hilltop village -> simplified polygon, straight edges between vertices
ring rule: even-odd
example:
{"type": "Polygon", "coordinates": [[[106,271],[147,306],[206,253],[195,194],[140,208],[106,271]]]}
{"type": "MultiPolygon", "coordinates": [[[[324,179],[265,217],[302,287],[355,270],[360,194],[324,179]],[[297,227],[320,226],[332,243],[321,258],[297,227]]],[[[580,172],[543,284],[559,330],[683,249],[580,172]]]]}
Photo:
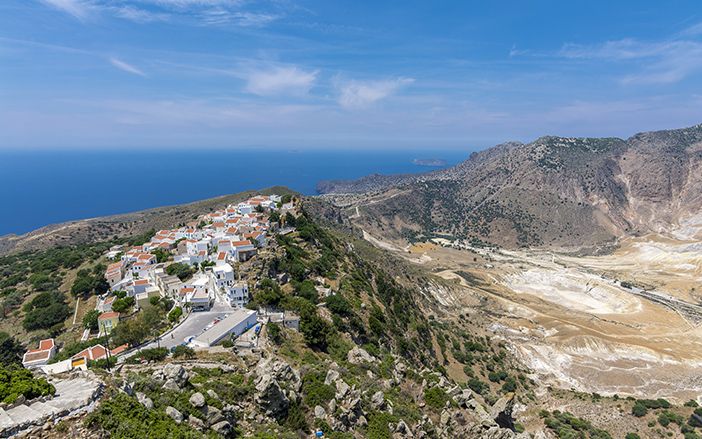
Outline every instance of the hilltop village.
{"type": "Polygon", "coordinates": [[[109,287],[107,292],[99,297],[94,311],[90,312],[97,320],[96,330],[85,329],[82,339],[89,346],[61,361],[55,361],[58,346],[53,338],[40,340],[38,348],[28,350],[23,357],[23,365],[28,368],[39,368],[47,374],[61,373],[76,368],[84,369],[95,362],[122,361],[144,349],[164,347],[172,351],[178,346],[203,349],[222,343],[229,344],[232,339],[249,330],[248,339],[254,339],[260,328],[257,322],[273,319],[296,329],[300,318],[290,314],[245,309],[250,300],[249,282],[240,275],[249,261],[261,250],[267,247],[270,238],[277,234],[287,234],[295,229],[284,226],[286,216],[295,213],[295,206],[291,196],[269,195],[257,195],[237,204],[202,215],[181,227],[158,231],[146,242],[137,246],[114,245],[104,256],[110,262],[104,273],[104,279],[109,287]],[[108,347],[110,335],[116,328],[138,315],[141,309],[156,304],[166,308],[169,324],[154,343],[132,346],[128,343],[108,347]],[[105,341],[95,344],[88,342],[91,338],[105,341]]]}

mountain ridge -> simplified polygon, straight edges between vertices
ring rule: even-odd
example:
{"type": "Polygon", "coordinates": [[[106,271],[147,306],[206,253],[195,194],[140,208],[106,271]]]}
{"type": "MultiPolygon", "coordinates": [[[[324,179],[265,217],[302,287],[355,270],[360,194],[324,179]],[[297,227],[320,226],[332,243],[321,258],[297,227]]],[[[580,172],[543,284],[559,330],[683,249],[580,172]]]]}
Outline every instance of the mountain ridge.
{"type": "Polygon", "coordinates": [[[472,153],[468,159],[450,168],[419,175],[375,180],[370,177],[333,188],[332,195],[346,192],[382,194],[393,189],[402,192],[385,202],[365,206],[366,213],[399,236],[427,235],[449,235],[465,239],[475,238],[506,247],[599,245],[613,242],[625,235],[663,231],[702,208],[702,124],[686,128],[638,133],[627,139],[543,136],[529,143],[507,142],[480,152],[472,153]]]}

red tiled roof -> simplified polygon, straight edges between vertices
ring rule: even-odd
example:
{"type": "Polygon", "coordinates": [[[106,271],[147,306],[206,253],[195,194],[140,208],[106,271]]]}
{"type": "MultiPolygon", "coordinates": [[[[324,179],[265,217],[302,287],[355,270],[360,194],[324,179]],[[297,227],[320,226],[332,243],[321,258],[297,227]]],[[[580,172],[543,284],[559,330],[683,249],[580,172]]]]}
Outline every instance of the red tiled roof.
{"type": "Polygon", "coordinates": [[[119,318],[120,314],[120,313],[112,311],[108,312],[106,312],[101,314],[98,318],[98,320],[102,320],[115,318],[115,317],[119,318]]]}
{"type": "Polygon", "coordinates": [[[72,359],[84,358],[88,360],[98,360],[106,357],[107,351],[104,346],[99,344],[94,346],[87,348],[74,355],[72,359]]]}
{"type": "Polygon", "coordinates": [[[49,358],[51,351],[49,350],[40,350],[36,351],[29,351],[23,355],[23,363],[28,363],[40,360],[45,360],[49,358]]]}
{"type": "Polygon", "coordinates": [[[117,355],[126,350],[127,350],[128,346],[128,344],[124,344],[122,345],[110,350],[110,354],[113,355],[117,355]]]}
{"type": "Polygon", "coordinates": [[[48,350],[52,349],[55,345],[53,337],[49,339],[44,339],[40,341],[39,345],[39,349],[42,350],[48,350]]]}

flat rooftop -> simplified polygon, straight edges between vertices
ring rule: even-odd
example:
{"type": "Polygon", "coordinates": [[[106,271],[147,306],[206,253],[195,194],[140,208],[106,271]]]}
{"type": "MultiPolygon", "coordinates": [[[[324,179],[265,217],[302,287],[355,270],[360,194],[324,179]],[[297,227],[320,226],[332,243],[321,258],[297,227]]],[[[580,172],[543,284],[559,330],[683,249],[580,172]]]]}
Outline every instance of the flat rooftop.
{"type": "Polygon", "coordinates": [[[252,316],[256,317],[256,311],[245,309],[234,309],[227,317],[211,328],[198,336],[193,341],[194,344],[203,345],[211,345],[215,344],[233,330],[238,325],[245,321],[252,316]]]}

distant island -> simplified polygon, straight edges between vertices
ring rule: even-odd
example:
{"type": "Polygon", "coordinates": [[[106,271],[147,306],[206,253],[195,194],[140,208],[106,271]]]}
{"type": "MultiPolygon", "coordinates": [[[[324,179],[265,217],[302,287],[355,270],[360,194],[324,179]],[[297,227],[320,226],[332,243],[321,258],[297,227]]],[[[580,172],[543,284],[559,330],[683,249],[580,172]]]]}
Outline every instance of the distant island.
{"type": "Polygon", "coordinates": [[[434,167],[440,167],[448,165],[446,164],[448,163],[444,160],[440,159],[413,159],[412,163],[419,166],[434,167]]]}

